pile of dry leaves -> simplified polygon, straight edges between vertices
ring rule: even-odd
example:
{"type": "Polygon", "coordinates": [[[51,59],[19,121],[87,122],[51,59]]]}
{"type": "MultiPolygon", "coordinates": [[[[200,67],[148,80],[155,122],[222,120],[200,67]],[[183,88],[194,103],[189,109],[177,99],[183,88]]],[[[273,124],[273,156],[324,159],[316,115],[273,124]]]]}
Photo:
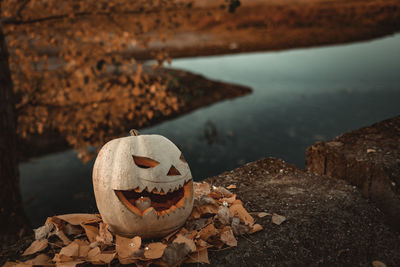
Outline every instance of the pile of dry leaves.
{"type": "MultiPolygon", "coordinates": [[[[144,265],[155,264],[162,266],[175,266],[184,262],[189,263],[209,263],[207,248],[215,248],[220,249],[225,246],[237,246],[237,235],[250,234],[262,230],[261,225],[255,223],[254,219],[243,206],[241,201],[236,199],[236,195],[227,189],[237,188],[233,185],[226,188],[211,186],[207,183],[194,183],[195,200],[193,211],[183,227],[160,240],[154,242],[142,240],[140,236],[128,238],[112,234],[99,215],[95,214],[69,214],[51,217],[47,219],[45,225],[35,230],[35,241],[27,248],[23,254],[24,261],[8,262],[3,266],[28,265],[63,265],[74,266],[87,262],[94,264],[110,264],[113,260],[115,263],[144,265]]],[[[274,217],[278,224],[285,218],[274,217]]],[[[260,218],[268,213],[259,213],[260,218]]]]}

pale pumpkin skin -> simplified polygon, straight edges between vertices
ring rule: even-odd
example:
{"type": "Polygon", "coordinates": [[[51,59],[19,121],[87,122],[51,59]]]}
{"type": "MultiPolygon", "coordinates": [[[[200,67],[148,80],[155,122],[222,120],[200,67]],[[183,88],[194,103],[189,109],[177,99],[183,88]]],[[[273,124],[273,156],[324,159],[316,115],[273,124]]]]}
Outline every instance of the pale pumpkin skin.
{"type": "Polygon", "coordinates": [[[93,185],[97,206],[104,222],[109,225],[111,231],[124,236],[130,237],[138,235],[144,238],[155,238],[164,236],[182,226],[192,211],[193,205],[193,185],[190,181],[190,193],[186,198],[183,206],[161,216],[152,207],[141,216],[129,209],[117,196],[114,190],[131,190],[138,187],[142,190],[147,187],[148,191],[157,190],[167,192],[178,188],[193,179],[188,164],[180,159],[181,151],[168,139],[159,135],[137,135],[112,140],[103,146],[96,159],[93,170],[93,185]],[[156,167],[144,169],[135,165],[132,155],[150,158],[159,162],[156,167]],[[179,171],[181,175],[168,176],[167,174],[172,165],[179,171]]]}

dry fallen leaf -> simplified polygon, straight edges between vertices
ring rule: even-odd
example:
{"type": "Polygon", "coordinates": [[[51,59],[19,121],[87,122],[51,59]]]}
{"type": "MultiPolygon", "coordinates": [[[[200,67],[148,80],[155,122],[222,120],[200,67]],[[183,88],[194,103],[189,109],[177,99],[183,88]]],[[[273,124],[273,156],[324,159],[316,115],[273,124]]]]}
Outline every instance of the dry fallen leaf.
{"type": "Polygon", "coordinates": [[[237,204],[233,204],[229,209],[230,209],[231,217],[238,216],[244,224],[249,225],[253,225],[254,223],[254,219],[246,210],[241,203],[235,203],[237,204]]]}
{"type": "Polygon", "coordinates": [[[235,237],[231,228],[231,227],[228,226],[224,228],[221,233],[221,241],[222,241],[229,246],[233,247],[236,246],[237,246],[237,241],[235,237]]]}
{"type": "Polygon", "coordinates": [[[233,204],[236,200],[236,194],[233,194],[231,197],[227,198],[222,198],[218,201],[220,201],[220,203],[224,203],[225,202],[229,204],[233,204]]]}
{"type": "Polygon", "coordinates": [[[36,240],[26,249],[22,255],[23,256],[25,256],[30,255],[43,250],[47,247],[48,243],[47,239],[43,239],[41,240],[36,240]]]}
{"type": "Polygon", "coordinates": [[[262,218],[266,216],[270,216],[273,214],[265,212],[264,212],[260,212],[256,215],[260,218],[262,218]]]}
{"type": "Polygon", "coordinates": [[[51,259],[48,255],[44,254],[40,254],[35,257],[35,258],[25,261],[24,264],[34,265],[38,266],[49,265],[51,264],[51,259]]]}
{"type": "Polygon", "coordinates": [[[250,229],[248,233],[251,234],[252,234],[259,231],[263,230],[263,227],[259,224],[254,224],[250,229]]]}
{"type": "Polygon", "coordinates": [[[203,205],[199,207],[198,208],[201,214],[216,214],[218,211],[218,207],[217,207],[214,205],[208,204],[210,205],[203,205]]]}
{"type": "Polygon", "coordinates": [[[57,263],[56,266],[59,267],[74,267],[79,265],[83,263],[85,263],[85,261],[81,260],[72,260],[74,261],[65,262],[57,263]]]}
{"type": "Polygon", "coordinates": [[[191,251],[191,249],[188,244],[184,242],[180,243],[175,242],[173,243],[168,245],[165,249],[162,256],[161,260],[167,264],[167,266],[176,266],[183,262],[185,258],[191,251]]]}
{"type": "Polygon", "coordinates": [[[91,214],[78,213],[74,214],[69,214],[54,216],[73,225],[80,225],[86,222],[91,221],[95,221],[99,219],[99,215],[97,214],[91,214]]]}
{"type": "Polygon", "coordinates": [[[144,256],[149,259],[156,259],[161,258],[167,245],[164,244],[160,242],[154,242],[156,243],[151,243],[146,247],[144,252],[144,256]]]}
{"type": "Polygon", "coordinates": [[[205,249],[189,254],[189,259],[184,262],[186,263],[201,263],[210,264],[208,257],[208,253],[207,249],[205,249]]]}
{"type": "Polygon", "coordinates": [[[190,252],[192,252],[196,250],[196,245],[193,240],[186,237],[180,234],[178,234],[176,238],[173,241],[173,243],[183,243],[187,244],[190,249],[190,252]]]}
{"type": "Polygon", "coordinates": [[[217,232],[213,224],[209,224],[199,232],[199,236],[202,240],[206,241],[212,236],[216,235],[217,233],[217,232]]]}
{"type": "Polygon", "coordinates": [[[116,235],[116,251],[118,255],[122,258],[126,258],[132,256],[132,254],[136,251],[140,249],[141,245],[141,239],[138,235],[132,238],[127,238],[116,235]]]}
{"type": "Polygon", "coordinates": [[[376,260],[372,262],[372,266],[375,267],[385,267],[388,266],[384,263],[380,261],[376,260]]]}
{"type": "Polygon", "coordinates": [[[226,187],[228,189],[235,189],[238,187],[236,185],[232,184],[226,187]]]}
{"type": "Polygon", "coordinates": [[[55,254],[55,255],[52,260],[53,261],[57,263],[62,262],[69,262],[73,261],[73,258],[70,257],[62,254],[55,254]]]}
{"type": "Polygon", "coordinates": [[[219,193],[221,195],[223,196],[221,197],[226,197],[228,198],[232,196],[234,194],[225,188],[220,186],[219,187],[215,187],[215,189],[213,186],[213,191],[219,193]]]}
{"type": "Polygon", "coordinates": [[[272,213],[272,217],[271,219],[272,223],[277,224],[275,225],[279,225],[285,221],[286,221],[286,217],[279,215],[274,213],[273,215],[272,213]]]}
{"type": "Polygon", "coordinates": [[[115,252],[102,252],[104,253],[99,253],[89,258],[90,261],[94,264],[108,264],[115,258],[116,254],[115,252]]]}
{"type": "Polygon", "coordinates": [[[98,228],[95,226],[87,225],[83,224],[82,227],[84,228],[86,235],[88,239],[91,243],[96,241],[96,238],[99,232],[98,228]]]}
{"type": "Polygon", "coordinates": [[[73,242],[66,246],[61,249],[59,253],[60,254],[71,257],[77,257],[79,256],[79,252],[80,246],[78,242],[74,241],[73,242]]]}

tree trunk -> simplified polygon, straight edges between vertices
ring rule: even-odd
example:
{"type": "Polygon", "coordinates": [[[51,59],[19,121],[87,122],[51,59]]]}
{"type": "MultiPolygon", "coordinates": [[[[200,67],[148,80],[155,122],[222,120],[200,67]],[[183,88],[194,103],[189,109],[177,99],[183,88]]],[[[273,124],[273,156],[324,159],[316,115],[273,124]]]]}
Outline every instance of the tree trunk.
{"type": "Polygon", "coordinates": [[[10,72],[8,57],[9,57],[3,32],[0,26],[0,130],[0,220],[0,248],[8,243],[12,242],[29,233],[30,229],[28,222],[24,214],[19,187],[19,176],[17,154],[16,120],[14,108],[13,89],[10,72]]]}

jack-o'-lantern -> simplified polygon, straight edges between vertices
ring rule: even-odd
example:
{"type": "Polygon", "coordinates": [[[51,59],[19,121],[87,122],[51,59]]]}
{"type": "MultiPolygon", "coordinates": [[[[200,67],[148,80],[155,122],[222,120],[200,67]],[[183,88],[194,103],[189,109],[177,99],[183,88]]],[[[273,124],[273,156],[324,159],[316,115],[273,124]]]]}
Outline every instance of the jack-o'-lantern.
{"type": "Polygon", "coordinates": [[[138,234],[143,238],[152,238],[161,237],[177,229],[183,225],[190,214],[193,206],[193,184],[190,169],[181,152],[171,141],[161,135],[140,135],[133,129],[130,136],[112,140],[104,145],[97,156],[93,170],[93,179],[94,191],[97,205],[104,222],[108,224],[111,230],[118,234],[130,237],[138,234]]]}

